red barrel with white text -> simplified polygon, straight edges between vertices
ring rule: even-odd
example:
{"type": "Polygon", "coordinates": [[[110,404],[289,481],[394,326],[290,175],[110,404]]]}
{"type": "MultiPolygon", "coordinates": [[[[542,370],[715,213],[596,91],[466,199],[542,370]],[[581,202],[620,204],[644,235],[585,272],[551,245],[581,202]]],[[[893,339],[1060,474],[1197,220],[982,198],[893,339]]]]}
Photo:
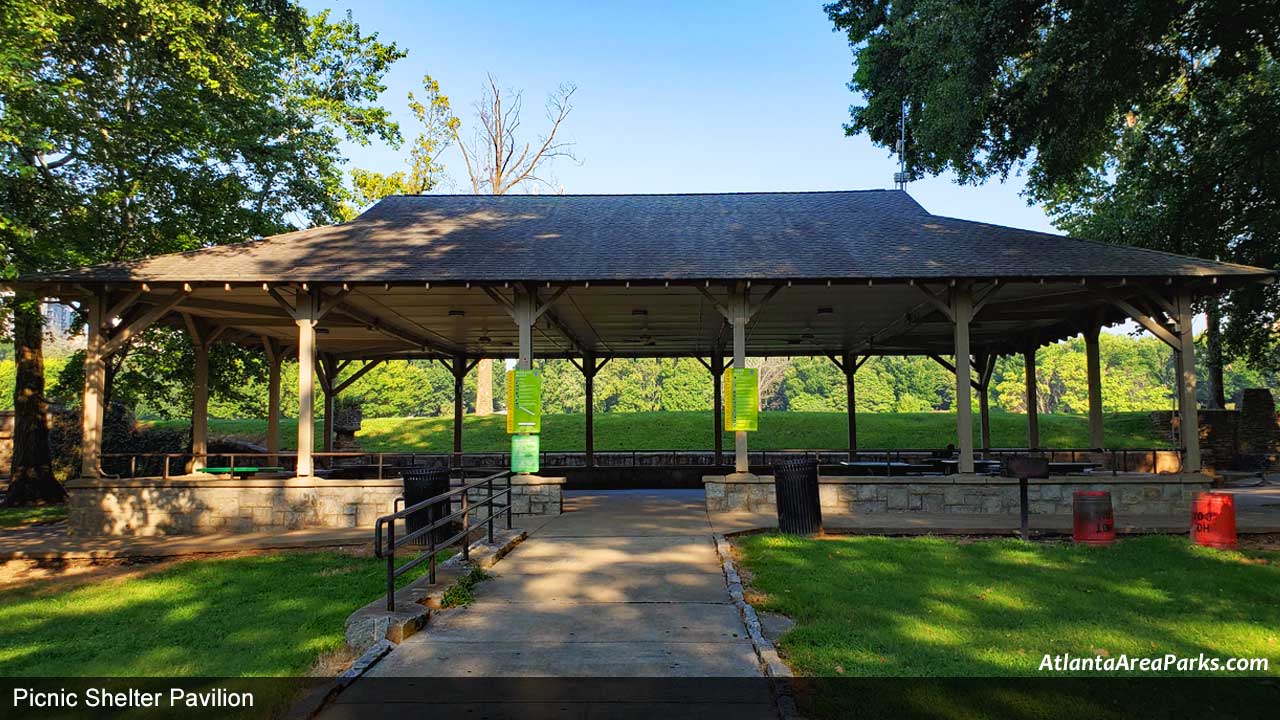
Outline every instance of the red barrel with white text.
{"type": "Polygon", "coordinates": [[[1237,546],[1236,520],[1233,495],[1225,493],[1204,492],[1198,494],[1192,507],[1191,528],[1191,537],[1194,542],[1208,547],[1231,549],[1237,546]]]}
{"type": "Polygon", "coordinates": [[[1105,546],[1113,543],[1115,539],[1115,526],[1110,492],[1105,491],[1075,491],[1073,495],[1073,541],[1080,544],[1105,546]]]}

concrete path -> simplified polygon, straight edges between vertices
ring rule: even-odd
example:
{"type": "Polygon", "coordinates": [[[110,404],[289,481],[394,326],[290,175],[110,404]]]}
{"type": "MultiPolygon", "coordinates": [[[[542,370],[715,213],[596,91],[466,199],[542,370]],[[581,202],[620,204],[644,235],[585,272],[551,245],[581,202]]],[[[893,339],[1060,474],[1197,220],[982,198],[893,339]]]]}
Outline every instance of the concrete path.
{"type": "Polygon", "coordinates": [[[473,605],[433,615],[426,631],[408,639],[372,669],[373,676],[519,677],[524,676],[594,677],[695,677],[760,676],[759,664],[737,611],[730,602],[701,491],[607,491],[591,494],[568,494],[563,515],[545,524],[492,569],[496,579],[479,585],[473,605]]]}
{"type": "Polygon", "coordinates": [[[15,560],[88,560],[114,558],[156,558],[275,549],[314,549],[349,546],[372,547],[372,528],[317,528],[283,532],[258,532],[252,533],[138,537],[110,536],[81,537],[68,535],[65,521],[0,529],[0,561],[15,560]]]}

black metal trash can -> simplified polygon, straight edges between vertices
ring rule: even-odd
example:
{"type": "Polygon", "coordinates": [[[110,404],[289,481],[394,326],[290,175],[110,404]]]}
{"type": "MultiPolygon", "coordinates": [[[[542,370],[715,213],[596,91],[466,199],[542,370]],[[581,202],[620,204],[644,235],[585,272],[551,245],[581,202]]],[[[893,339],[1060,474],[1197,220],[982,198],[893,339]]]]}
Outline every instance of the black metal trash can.
{"type": "MultiPolygon", "coordinates": [[[[432,467],[428,468],[412,468],[403,473],[405,507],[410,507],[425,500],[448,492],[450,483],[449,470],[445,467],[432,467]]],[[[410,532],[426,527],[449,515],[451,511],[451,502],[441,502],[422,510],[411,513],[406,517],[406,529],[410,532]]],[[[437,543],[441,543],[451,536],[453,529],[447,524],[429,533],[434,536],[437,543]]],[[[428,546],[428,533],[424,533],[421,537],[415,539],[411,544],[428,546]]]]}
{"type": "Polygon", "coordinates": [[[817,460],[809,458],[796,458],[774,464],[774,473],[779,530],[783,533],[801,535],[814,535],[822,533],[822,521],[820,505],[817,460]]]}

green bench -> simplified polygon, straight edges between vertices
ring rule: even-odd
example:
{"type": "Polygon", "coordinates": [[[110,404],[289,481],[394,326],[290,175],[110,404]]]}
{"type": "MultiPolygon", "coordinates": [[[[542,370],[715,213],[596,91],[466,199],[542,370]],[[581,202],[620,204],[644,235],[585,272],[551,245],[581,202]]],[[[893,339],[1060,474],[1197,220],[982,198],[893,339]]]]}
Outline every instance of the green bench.
{"type": "Polygon", "coordinates": [[[225,466],[220,467],[207,467],[198,469],[198,472],[213,475],[230,475],[233,477],[244,477],[253,475],[264,472],[281,472],[285,469],[281,466],[237,466],[233,467],[225,466]]]}

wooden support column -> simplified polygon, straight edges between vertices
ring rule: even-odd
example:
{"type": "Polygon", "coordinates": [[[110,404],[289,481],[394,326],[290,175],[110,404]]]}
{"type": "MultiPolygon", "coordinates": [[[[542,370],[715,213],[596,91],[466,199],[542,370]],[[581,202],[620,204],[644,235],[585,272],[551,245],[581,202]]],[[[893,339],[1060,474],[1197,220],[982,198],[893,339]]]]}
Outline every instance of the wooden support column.
{"type": "Polygon", "coordinates": [[[84,359],[84,389],[82,403],[82,461],[81,476],[89,478],[100,477],[104,413],[103,401],[106,374],[103,327],[106,321],[104,317],[105,295],[100,291],[84,304],[87,315],[86,329],[87,343],[84,359]]]}
{"type": "Polygon", "coordinates": [[[1180,421],[1183,453],[1183,472],[1200,472],[1201,466],[1196,386],[1195,353],[1193,330],[1192,294],[1186,290],[1180,290],[1177,296],[1177,321],[1180,363],[1178,383],[1178,393],[1180,400],[1180,421]]]}
{"type": "Polygon", "coordinates": [[[722,379],[725,367],[723,351],[721,347],[715,346],[709,359],[708,368],[713,379],[713,433],[714,463],[718,466],[723,464],[723,416],[724,412],[722,379]]]}
{"type": "Polygon", "coordinates": [[[267,464],[273,466],[278,465],[278,456],[274,455],[279,451],[280,444],[281,384],[281,372],[284,352],[272,338],[263,337],[262,342],[268,362],[269,377],[268,382],[268,396],[266,448],[270,455],[267,464]]]}
{"type": "Polygon", "coordinates": [[[594,467],[595,463],[594,454],[594,391],[595,365],[596,361],[594,355],[584,355],[583,365],[585,393],[584,416],[585,424],[584,431],[585,459],[588,467],[594,467]]]}
{"type": "Polygon", "coordinates": [[[957,422],[957,436],[959,452],[959,473],[974,473],[974,455],[971,387],[972,383],[970,353],[970,320],[972,313],[972,295],[969,285],[958,285],[952,289],[950,306],[954,327],[954,344],[957,422]]]}
{"type": "Polygon", "coordinates": [[[855,375],[858,365],[856,356],[851,354],[844,358],[842,369],[844,373],[846,386],[848,447],[848,460],[854,461],[857,450],[857,427],[855,375]]]}
{"type": "Polygon", "coordinates": [[[1027,423],[1027,431],[1028,447],[1033,450],[1038,449],[1040,444],[1038,417],[1038,395],[1036,365],[1036,349],[1034,345],[1023,351],[1025,382],[1025,396],[1027,423]]]}
{"type": "Polygon", "coordinates": [[[209,351],[209,344],[198,335],[192,337],[195,349],[191,429],[192,433],[192,457],[188,472],[195,472],[207,466],[208,438],[209,351]]]}
{"type": "Polygon", "coordinates": [[[1105,446],[1099,344],[1100,326],[1093,324],[1085,328],[1084,335],[1086,353],[1088,396],[1089,405],[1088,422],[1091,447],[1100,449],[1105,446]]]}
{"type": "Polygon", "coordinates": [[[316,348],[316,300],[309,291],[299,290],[296,297],[296,309],[295,322],[298,328],[299,404],[297,431],[297,461],[296,474],[300,477],[312,476],[314,469],[313,459],[314,441],[314,395],[316,348]]]}
{"type": "MultiPolygon", "coordinates": [[[[745,369],[745,331],[750,312],[748,292],[744,286],[735,289],[730,307],[732,315],[733,341],[733,369],[745,369]]],[[[735,431],[735,473],[749,473],[748,436],[747,431],[735,431]]]]}
{"type": "Polygon", "coordinates": [[[584,376],[585,394],[585,404],[584,408],[585,416],[585,452],[587,466],[594,467],[595,463],[594,454],[594,378],[609,360],[610,356],[598,361],[593,353],[585,353],[581,362],[571,360],[584,376]]]}
{"type": "Polygon", "coordinates": [[[980,435],[981,448],[985,451],[991,448],[990,410],[989,403],[989,385],[990,371],[994,365],[995,357],[984,353],[976,357],[979,370],[978,395],[979,401],[980,435]]]}
{"type": "MultiPolygon", "coordinates": [[[[322,445],[322,452],[329,453],[334,451],[335,418],[338,366],[336,360],[330,355],[320,355],[318,366],[320,383],[323,396],[322,445]]],[[[330,466],[332,458],[325,458],[322,464],[326,467],[330,466]]]]}
{"type": "Polygon", "coordinates": [[[461,467],[463,446],[464,394],[464,383],[466,375],[469,369],[466,356],[459,355],[454,357],[448,366],[454,378],[453,399],[453,423],[452,466],[456,468],[461,467]]]}

